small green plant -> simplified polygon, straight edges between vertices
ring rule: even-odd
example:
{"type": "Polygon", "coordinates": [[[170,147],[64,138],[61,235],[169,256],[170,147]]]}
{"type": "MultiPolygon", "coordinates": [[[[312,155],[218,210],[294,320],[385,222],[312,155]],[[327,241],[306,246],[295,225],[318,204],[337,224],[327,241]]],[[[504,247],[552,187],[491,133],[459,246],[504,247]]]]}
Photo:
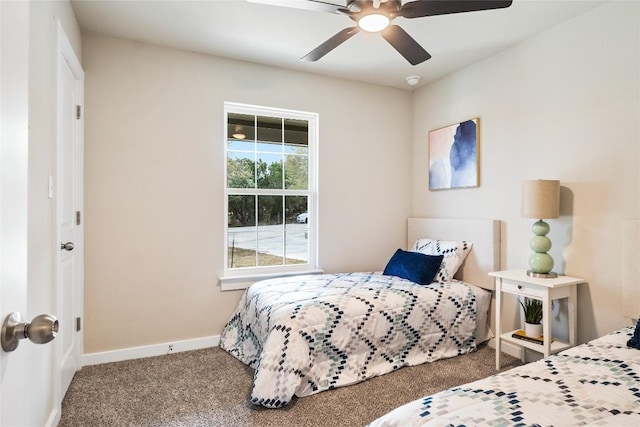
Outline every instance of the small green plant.
{"type": "Polygon", "coordinates": [[[542,320],[542,301],[540,300],[529,298],[525,298],[524,304],[521,300],[519,302],[523,309],[526,323],[535,324],[540,324],[542,320]]]}

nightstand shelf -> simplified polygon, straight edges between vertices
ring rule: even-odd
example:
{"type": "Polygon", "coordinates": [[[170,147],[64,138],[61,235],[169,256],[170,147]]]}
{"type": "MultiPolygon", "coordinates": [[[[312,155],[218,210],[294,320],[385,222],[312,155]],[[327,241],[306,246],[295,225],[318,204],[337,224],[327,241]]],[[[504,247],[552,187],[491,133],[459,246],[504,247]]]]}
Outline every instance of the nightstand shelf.
{"type": "Polygon", "coordinates": [[[529,349],[540,353],[547,357],[552,354],[559,352],[576,345],[577,341],[577,284],[586,283],[584,279],[565,276],[559,276],[555,278],[537,278],[528,276],[525,270],[508,270],[489,273],[495,279],[496,311],[496,369],[500,369],[501,344],[505,342],[518,346],[521,350],[521,360],[525,362],[525,349],[529,349]],[[568,313],[569,343],[563,342],[556,339],[551,340],[546,339],[540,344],[527,341],[512,337],[514,331],[502,332],[502,308],[503,294],[509,294],[521,297],[534,298],[542,301],[543,311],[543,337],[551,337],[552,324],[551,305],[553,300],[567,298],[568,302],[568,313]]]}
{"type": "MultiPolygon", "coordinates": [[[[518,330],[513,330],[506,333],[501,334],[501,340],[510,343],[521,346],[540,353],[544,353],[544,345],[535,343],[520,339],[512,337],[512,334],[518,330]]],[[[553,354],[564,350],[573,346],[569,343],[564,342],[554,339],[550,345],[550,353],[553,354]]]]}

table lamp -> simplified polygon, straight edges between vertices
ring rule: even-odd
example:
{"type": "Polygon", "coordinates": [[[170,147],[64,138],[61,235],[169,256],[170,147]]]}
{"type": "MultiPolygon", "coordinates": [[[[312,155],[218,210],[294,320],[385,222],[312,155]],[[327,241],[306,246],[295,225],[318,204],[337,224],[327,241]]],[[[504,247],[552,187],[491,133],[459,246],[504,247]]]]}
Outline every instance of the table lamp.
{"type": "Polygon", "coordinates": [[[533,224],[532,229],[534,236],[530,242],[530,247],[534,252],[529,258],[529,264],[530,270],[526,271],[530,277],[547,278],[554,278],[558,275],[551,271],[554,265],[553,258],[547,253],[551,248],[552,244],[550,239],[546,236],[550,230],[549,224],[542,219],[559,218],[559,211],[560,185],[558,180],[529,180],[522,183],[521,217],[526,218],[534,218],[539,220],[533,224]]]}

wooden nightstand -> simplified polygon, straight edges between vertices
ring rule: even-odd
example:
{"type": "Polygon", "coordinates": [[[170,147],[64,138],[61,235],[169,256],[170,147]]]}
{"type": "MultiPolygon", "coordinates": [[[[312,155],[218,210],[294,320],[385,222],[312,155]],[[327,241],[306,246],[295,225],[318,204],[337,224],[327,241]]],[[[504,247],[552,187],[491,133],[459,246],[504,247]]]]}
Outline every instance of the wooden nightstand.
{"type": "Polygon", "coordinates": [[[521,360],[525,362],[525,348],[542,353],[545,357],[576,345],[577,337],[577,284],[586,283],[584,279],[565,276],[550,279],[529,277],[524,270],[507,270],[488,273],[495,278],[496,310],[496,369],[500,369],[500,361],[501,345],[503,341],[519,346],[521,350],[521,360]],[[502,332],[502,293],[512,294],[522,297],[534,298],[542,301],[543,307],[543,343],[541,344],[525,341],[511,336],[514,331],[502,332]],[[555,339],[551,340],[551,320],[551,300],[568,298],[569,344],[555,339]]]}

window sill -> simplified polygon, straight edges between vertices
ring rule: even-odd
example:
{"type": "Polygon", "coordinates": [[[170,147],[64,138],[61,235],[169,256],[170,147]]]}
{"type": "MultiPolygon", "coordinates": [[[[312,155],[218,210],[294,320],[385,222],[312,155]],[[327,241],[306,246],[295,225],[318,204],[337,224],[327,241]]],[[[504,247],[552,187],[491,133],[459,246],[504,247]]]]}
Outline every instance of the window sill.
{"type": "Polygon", "coordinates": [[[305,270],[265,274],[241,276],[221,277],[219,278],[221,291],[244,290],[254,283],[263,280],[281,277],[285,277],[301,275],[317,274],[321,274],[325,271],[318,269],[312,269],[310,270],[305,270]]]}

